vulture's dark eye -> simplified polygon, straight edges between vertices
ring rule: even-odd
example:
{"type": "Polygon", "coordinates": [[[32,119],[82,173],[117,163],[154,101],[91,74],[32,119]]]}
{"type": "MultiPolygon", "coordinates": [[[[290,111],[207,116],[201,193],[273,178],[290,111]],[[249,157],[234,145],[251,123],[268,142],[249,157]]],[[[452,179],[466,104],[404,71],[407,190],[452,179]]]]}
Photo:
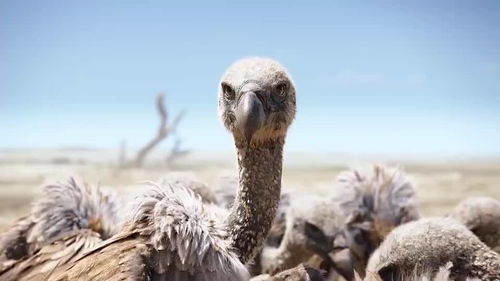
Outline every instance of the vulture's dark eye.
{"type": "Polygon", "coordinates": [[[281,82],[275,86],[275,89],[273,95],[272,95],[274,100],[278,102],[282,102],[285,98],[287,96],[288,88],[288,84],[284,82],[281,82]]]}
{"type": "Polygon", "coordinates": [[[224,82],[222,82],[221,85],[224,97],[227,101],[233,101],[235,98],[235,92],[232,87],[228,84],[224,82]]]}

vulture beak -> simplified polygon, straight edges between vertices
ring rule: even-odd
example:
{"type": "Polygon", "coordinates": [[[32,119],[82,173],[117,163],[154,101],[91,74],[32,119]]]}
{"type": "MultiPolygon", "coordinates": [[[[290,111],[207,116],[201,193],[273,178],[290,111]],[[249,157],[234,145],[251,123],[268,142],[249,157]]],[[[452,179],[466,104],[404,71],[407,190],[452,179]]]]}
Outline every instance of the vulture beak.
{"type": "Polygon", "coordinates": [[[249,144],[252,139],[253,135],[263,126],[265,119],[264,107],[261,101],[258,97],[254,92],[248,91],[243,94],[239,101],[236,116],[237,124],[243,133],[249,144]]]}
{"type": "Polygon", "coordinates": [[[329,257],[332,262],[332,267],[345,279],[349,281],[351,281],[355,279],[353,268],[353,263],[350,251],[347,247],[345,249],[332,251],[329,255],[329,257]]]}

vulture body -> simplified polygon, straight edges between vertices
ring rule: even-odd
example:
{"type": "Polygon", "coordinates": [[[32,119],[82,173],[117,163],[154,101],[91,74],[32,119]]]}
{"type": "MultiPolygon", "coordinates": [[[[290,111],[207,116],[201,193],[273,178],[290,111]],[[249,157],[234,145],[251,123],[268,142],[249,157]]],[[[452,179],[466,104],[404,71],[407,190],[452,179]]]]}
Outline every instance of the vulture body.
{"type": "MultiPolygon", "coordinates": [[[[47,272],[52,270],[60,263],[64,263],[73,259],[84,251],[90,249],[100,242],[116,233],[119,228],[118,208],[119,202],[113,193],[102,190],[98,187],[90,186],[71,176],[65,181],[44,185],[41,197],[33,202],[31,211],[29,215],[19,220],[14,226],[1,236],[2,262],[0,266],[0,280],[19,280],[32,268],[44,263],[40,271],[47,272]],[[50,255],[50,259],[45,259],[50,255]]],[[[34,278],[30,274],[28,278],[34,278]]]]}
{"type": "MultiPolygon", "coordinates": [[[[216,194],[214,190],[212,190],[209,186],[202,182],[198,180],[193,176],[187,175],[181,175],[173,173],[169,173],[168,175],[163,177],[159,180],[159,184],[162,184],[164,181],[166,184],[171,183],[178,184],[190,188],[193,192],[201,197],[203,203],[208,204],[220,204],[216,194]]],[[[236,190],[238,184],[235,184],[234,189],[236,190]]]]}
{"type": "MultiPolygon", "coordinates": [[[[262,247],[278,208],[280,198],[283,149],[287,131],[294,118],[296,107],[294,85],[285,68],[273,60],[260,58],[251,58],[239,61],[232,65],[224,75],[219,88],[219,113],[224,126],[232,133],[237,151],[239,174],[237,195],[228,216],[224,216],[218,207],[203,203],[200,198],[180,182],[154,184],[150,190],[136,199],[131,217],[127,219],[121,231],[112,237],[64,264],[60,263],[57,268],[37,280],[177,280],[208,281],[215,280],[240,281],[250,279],[245,266],[262,247]]],[[[40,266],[34,265],[30,274],[41,271],[40,266]]]]}
{"type": "Polygon", "coordinates": [[[293,268],[288,269],[278,273],[272,276],[268,274],[263,274],[252,278],[251,281],[326,281],[324,276],[324,272],[308,266],[302,265],[304,264],[300,264],[293,268]]]}
{"type": "Polygon", "coordinates": [[[500,255],[489,248],[461,223],[451,218],[425,218],[402,225],[392,231],[377,250],[377,254],[370,261],[366,271],[380,275],[383,280],[405,280],[404,276],[417,275],[428,273],[433,274],[441,268],[451,262],[449,269],[451,279],[462,280],[469,278],[476,278],[483,281],[500,280],[500,255]]]}
{"type": "Polygon", "coordinates": [[[463,200],[456,206],[451,215],[454,218],[461,222],[487,245],[500,254],[500,201],[489,197],[472,197],[463,200]]]}
{"type": "Polygon", "coordinates": [[[261,260],[263,272],[270,274],[276,274],[281,271],[295,267],[302,263],[306,262],[316,254],[323,256],[327,255],[333,248],[333,243],[337,234],[341,231],[342,223],[342,218],[335,202],[329,199],[322,198],[317,196],[301,196],[293,200],[286,214],[286,226],[283,238],[280,243],[279,247],[266,247],[263,252],[261,260]]]}
{"type": "Polygon", "coordinates": [[[178,182],[163,182],[162,186],[153,184],[149,191],[135,199],[132,216],[121,232],[108,240],[103,242],[51,275],[49,280],[194,280],[215,280],[228,281],[245,280],[249,278],[247,270],[238,257],[227,238],[228,234],[225,230],[225,226],[221,223],[224,213],[220,213],[217,206],[204,204],[199,196],[194,194],[192,190],[178,182]]]}
{"type": "MultiPolygon", "coordinates": [[[[344,257],[337,257],[335,251],[330,255],[332,260],[342,260],[346,268],[339,268],[343,272],[352,271],[352,267],[363,276],[370,256],[380,244],[391,230],[404,223],[418,219],[420,216],[418,208],[415,188],[400,169],[374,165],[370,169],[361,171],[355,170],[347,171],[340,174],[337,179],[338,194],[335,194],[345,218],[344,233],[335,241],[340,241],[340,245],[334,245],[335,248],[348,247],[350,252],[350,261],[345,261],[344,257]]],[[[352,273],[349,279],[353,279],[352,273]]],[[[340,251],[339,254],[346,255],[340,251]]]]}
{"type": "MultiPolygon", "coordinates": [[[[415,272],[404,275],[399,278],[406,281],[458,281],[451,278],[450,275],[451,274],[449,269],[452,267],[452,263],[450,262],[444,266],[440,267],[438,271],[432,270],[416,270],[415,272]]],[[[369,272],[365,278],[364,281],[383,281],[385,280],[379,275],[375,273],[371,273],[369,272]]],[[[467,278],[463,281],[480,281],[479,279],[475,278],[467,278]]],[[[358,275],[355,280],[358,281],[363,281],[358,275]]]]}

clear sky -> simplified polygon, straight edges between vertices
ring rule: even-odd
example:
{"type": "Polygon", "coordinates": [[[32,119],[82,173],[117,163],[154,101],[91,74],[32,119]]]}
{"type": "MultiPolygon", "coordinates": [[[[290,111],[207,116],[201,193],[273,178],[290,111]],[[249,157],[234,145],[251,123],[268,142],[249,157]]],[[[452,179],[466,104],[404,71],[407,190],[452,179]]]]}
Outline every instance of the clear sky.
{"type": "Polygon", "coordinates": [[[298,87],[298,115],[290,132],[287,147],[288,151],[394,154],[500,155],[500,1],[249,1],[245,3],[237,1],[38,1],[0,0],[0,147],[38,147],[83,146],[114,148],[125,138],[132,147],[142,145],[154,134],[158,122],[153,99],[158,92],[165,92],[171,114],[187,109],[188,113],[179,131],[186,147],[201,151],[232,150],[232,140],[218,120],[216,110],[216,92],[219,78],[229,64],[238,58],[257,55],[275,58],[288,68],[298,87]]]}

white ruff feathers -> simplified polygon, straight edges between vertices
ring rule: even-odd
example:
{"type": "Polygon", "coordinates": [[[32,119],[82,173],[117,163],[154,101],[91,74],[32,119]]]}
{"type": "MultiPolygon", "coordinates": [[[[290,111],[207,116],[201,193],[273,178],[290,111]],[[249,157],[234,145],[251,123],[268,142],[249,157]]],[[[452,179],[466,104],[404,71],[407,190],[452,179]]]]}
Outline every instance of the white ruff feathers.
{"type": "Polygon", "coordinates": [[[214,205],[203,204],[200,197],[179,182],[168,182],[164,181],[158,184],[150,183],[151,187],[148,191],[136,198],[132,208],[132,225],[140,230],[141,234],[149,236],[150,242],[158,254],[154,264],[156,273],[169,275],[182,273],[191,275],[192,280],[248,280],[249,276],[247,270],[239,260],[236,253],[232,247],[223,222],[226,215],[225,211],[214,205]]]}
{"type": "Polygon", "coordinates": [[[33,226],[27,238],[27,242],[44,242],[57,236],[74,230],[83,229],[99,228],[99,233],[102,239],[106,239],[116,233],[119,226],[117,217],[118,201],[114,193],[102,190],[98,187],[90,186],[70,176],[66,181],[59,181],[53,184],[48,184],[43,187],[43,193],[39,200],[35,201],[33,204],[30,217],[33,226]]]}

